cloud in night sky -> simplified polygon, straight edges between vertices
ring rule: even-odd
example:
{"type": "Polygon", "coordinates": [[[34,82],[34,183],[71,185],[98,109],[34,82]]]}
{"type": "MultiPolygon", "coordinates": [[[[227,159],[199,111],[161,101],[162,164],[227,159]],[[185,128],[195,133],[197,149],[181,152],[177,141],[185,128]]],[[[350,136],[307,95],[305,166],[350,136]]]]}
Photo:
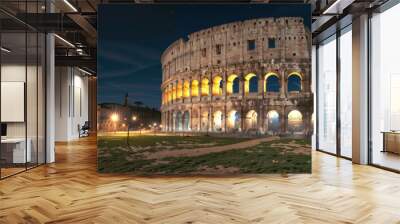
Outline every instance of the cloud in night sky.
{"type": "Polygon", "coordinates": [[[184,38],[190,33],[213,26],[231,22],[249,19],[268,17],[297,16],[304,18],[305,25],[310,28],[311,24],[311,11],[309,5],[300,5],[292,4],[288,5],[246,4],[225,5],[221,4],[215,5],[175,5],[167,4],[163,5],[141,4],[105,4],[99,6],[98,17],[98,103],[111,102],[122,103],[127,92],[131,101],[141,101],[148,106],[159,108],[161,101],[161,92],[160,87],[162,80],[162,74],[160,58],[162,53],[171,43],[180,38],[184,38]]]}

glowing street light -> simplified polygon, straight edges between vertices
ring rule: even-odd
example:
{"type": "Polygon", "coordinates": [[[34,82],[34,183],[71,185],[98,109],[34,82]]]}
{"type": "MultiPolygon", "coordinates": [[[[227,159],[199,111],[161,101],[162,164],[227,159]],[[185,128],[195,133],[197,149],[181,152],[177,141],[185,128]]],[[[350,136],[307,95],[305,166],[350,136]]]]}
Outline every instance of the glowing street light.
{"type": "MultiPolygon", "coordinates": [[[[130,131],[130,123],[128,123],[127,132],[127,144],[129,147],[129,143],[130,131]]],[[[132,116],[132,121],[136,122],[135,121],[137,120],[137,117],[136,116],[132,116]]]]}
{"type": "Polygon", "coordinates": [[[117,122],[119,121],[119,117],[118,114],[114,113],[113,113],[110,118],[112,120],[110,121],[117,122]]]}
{"type": "Polygon", "coordinates": [[[118,120],[119,122],[119,117],[117,113],[113,113],[110,117],[111,120],[114,124],[114,133],[116,133],[117,125],[118,120]]]}

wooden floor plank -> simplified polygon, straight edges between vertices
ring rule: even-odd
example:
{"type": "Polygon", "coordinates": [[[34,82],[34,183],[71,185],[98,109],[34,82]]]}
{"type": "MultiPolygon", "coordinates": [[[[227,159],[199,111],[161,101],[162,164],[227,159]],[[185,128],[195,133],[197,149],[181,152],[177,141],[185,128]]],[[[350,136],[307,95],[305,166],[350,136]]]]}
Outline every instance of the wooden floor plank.
{"type": "Polygon", "coordinates": [[[153,178],[114,174],[100,174],[96,172],[96,138],[87,138],[67,144],[57,144],[56,153],[57,162],[0,181],[0,223],[180,223],[389,223],[400,223],[400,175],[368,166],[355,165],[348,161],[318,152],[313,152],[313,174],[290,175],[286,176],[276,175],[244,175],[233,177],[161,177],[153,178]]]}

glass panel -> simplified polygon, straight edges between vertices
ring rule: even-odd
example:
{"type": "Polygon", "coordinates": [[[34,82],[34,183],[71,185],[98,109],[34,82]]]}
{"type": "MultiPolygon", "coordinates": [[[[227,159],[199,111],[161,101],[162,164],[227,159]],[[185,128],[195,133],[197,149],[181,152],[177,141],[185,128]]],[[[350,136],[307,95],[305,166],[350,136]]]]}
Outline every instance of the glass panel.
{"type": "Polygon", "coordinates": [[[38,128],[38,164],[42,164],[45,163],[45,61],[46,57],[45,46],[45,35],[40,33],[39,35],[38,50],[38,99],[38,128]]]}
{"type": "Polygon", "coordinates": [[[1,33],[1,44],[3,49],[7,49],[1,51],[1,120],[4,132],[2,133],[1,148],[2,177],[8,176],[25,170],[26,161],[30,161],[30,151],[26,152],[26,135],[25,102],[26,80],[27,69],[26,64],[26,36],[25,32],[6,32],[1,33]]]}
{"type": "Polygon", "coordinates": [[[38,60],[38,56],[37,58],[38,51],[37,47],[38,43],[38,36],[36,32],[27,32],[27,78],[26,87],[27,91],[26,95],[27,111],[27,145],[28,155],[30,157],[27,164],[28,168],[36,166],[37,164],[38,153],[37,152],[38,148],[37,139],[38,125],[38,121],[37,117],[38,115],[37,106],[38,90],[37,86],[38,82],[38,66],[37,68],[38,60]]]}
{"type": "Polygon", "coordinates": [[[318,51],[318,148],[321,150],[336,154],[336,36],[333,36],[319,46],[318,51]]]}
{"type": "MultiPolygon", "coordinates": [[[[1,52],[0,64],[1,66],[1,104],[0,108],[1,112],[1,127],[2,139],[0,147],[0,177],[3,178],[35,166],[39,163],[45,163],[45,77],[44,73],[45,57],[45,35],[34,30],[31,30],[29,26],[0,12],[1,52]]],[[[36,1],[15,1],[1,2],[0,6],[23,17],[23,13],[42,13],[45,9],[45,0],[36,1]]],[[[33,21],[35,17],[28,21],[33,24],[39,21],[33,21]]]]}
{"type": "Polygon", "coordinates": [[[340,77],[340,112],[341,130],[340,134],[341,144],[341,155],[347,157],[352,158],[352,37],[351,26],[340,36],[340,70],[341,68],[340,77]]]}
{"type": "Polygon", "coordinates": [[[371,116],[372,158],[372,163],[393,169],[400,170],[400,102],[398,98],[400,94],[400,64],[398,58],[398,52],[400,52],[400,45],[398,41],[398,37],[400,33],[398,29],[393,29],[400,20],[400,4],[380,14],[376,15],[372,18],[372,49],[371,100],[371,116]]]}

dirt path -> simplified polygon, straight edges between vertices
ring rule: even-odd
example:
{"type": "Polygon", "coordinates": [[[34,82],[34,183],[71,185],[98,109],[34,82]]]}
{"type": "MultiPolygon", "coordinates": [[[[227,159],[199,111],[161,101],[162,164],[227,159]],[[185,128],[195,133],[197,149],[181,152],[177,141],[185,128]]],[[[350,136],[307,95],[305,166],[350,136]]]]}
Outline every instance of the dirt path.
{"type": "Polygon", "coordinates": [[[151,153],[147,153],[143,154],[148,158],[146,159],[160,159],[168,157],[192,157],[199,156],[211,153],[227,151],[235,149],[243,149],[258,145],[258,144],[279,139],[280,138],[276,136],[272,136],[274,137],[259,138],[234,144],[228,145],[209,147],[190,149],[172,150],[162,151],[151,153]]]}

